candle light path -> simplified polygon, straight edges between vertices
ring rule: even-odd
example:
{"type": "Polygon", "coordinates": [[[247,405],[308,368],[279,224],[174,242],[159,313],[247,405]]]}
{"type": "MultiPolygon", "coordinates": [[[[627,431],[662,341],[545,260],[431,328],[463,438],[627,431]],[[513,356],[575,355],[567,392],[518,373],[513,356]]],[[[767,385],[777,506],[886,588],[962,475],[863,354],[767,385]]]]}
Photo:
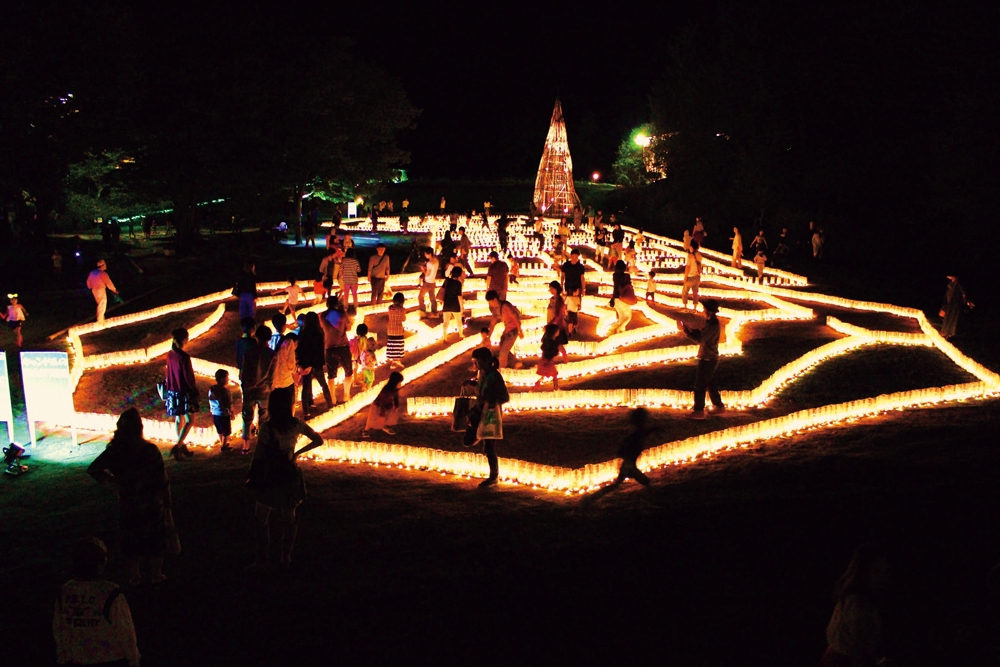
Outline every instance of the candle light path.
{"type": "MultiPolygon", "coordinates": [[[[768,268],[764,284],[728,265],[728,255],[703,249],[707,269],[700,295],[727,301],[750,301],[765,306],[755,310],[719,309],[724,331],[720,355],[741,355],[740,329],[747,323],[814,319],[817,315],[806,304],[913,319],[922,333],[870,330],[828,315],[826,325],[842,337],[810,351],[782,367],[753,390],[721,392],[726,405],[738,410],[763,407],[791,382],[827,360],[873,344],[914,345],[937,348],[977,380],[969,383],[906,391],[810,409],[711,432],[647,449],[638,461],[643,470],[687,463],[727,450],[749,447],[752,443],[904,409],[1000,395],[1000,376],[962,353],[940,335],[920,310],[886,304],[858,301],[790,288],[808,285],[804,277],[768,268]]],[[[676,321],[687,312],[681,308],[679,274],[659,274],[657,305],[678,311],[669,315],[641,302],[632,308],[652,323],[596,341],[571,341],[566,351],[586,358],[559,365],[561,377],[585,377],[620,369],[689,360],[696,356],[697,346],[687,345],[615,354],[615,350],[653,338],[676,336],[676,321]]],[[[481,477],[488,473],[485,458],[477,453],[444,451],[407,445],[329,439],[309,458],[446,473],[466,477],[481,477]]],[[[171,341],[140,349],[85,356],[80,336],[217,303],[214,312],[190,329],[192,339],[208,332],[222,317],[228,290],[175,304],[69,329],[67,337],[73,361],[72,374],[76,382],[85,370],[147,362],[166,353],[171,341]]],[[[642,388],[635,389],[575,390],[542,393],[512,392],[506,412],[654,407],[689,409],[692,403],[691,391],[642,388]]],[[[521,263],[521,284],[511,287],[509,297],[522,312],[525,332],[536,333],[544,326],[553,251],[549,240],[558,222],[545,219],[546,243],[541,243],[511,224],[511,256],[539,260],[521,263]]],[[[583,493],[615,480],[619,464],[617,459],[572,469],[501,458],[502,480],[565,493],[583,493]]],[[[439,328],[428,325],[412,310],[405,321],[408,352],[440,344],[444,347],[404,370],[408,385],[479,346],[479,335],[462,336],[441,343],[439,328]]],[[[638,268],[682,267],[684,252],[679,241],[646,233],[647,245],[640,249],[638,268]]],[[[598,331],[609,329],[615,316],[603,300],[610,297],[611,276],[586,259],[588,284],[596,285],[598,296],[586,296],[583,313],[598,318],[598,331]]],[[[311,427],[324,432],[367,408],[385,383],[379,383],[310,420],[311,427]]],[[[450,413],[455,397],[419,397],[408,398],[408,414],[421,419],[450,413]]],[[[495,232],[463,218],[474,245],[473,258],[483,263],[496,244],[495,232]]],[[[483,278],[465,280],[466,307],[472,317],[489,316],[488,304],[474,297],[487,287],[483,278]]],[[[77,412],[76,428],[105,432],[113,431],[117,415],[77,412]]],[[[144,418],[146,437],[170,443],[176,439],[173,422],[144,418]]],[[[410,222],[409,230],[429,232],[440,240],[448,226],[448,218],[429,216],[426,220],[410,222]]],[[[389,286],[413,299],[418,291],[413,274],[391,276],[389,286]]],[[[202,359],[191,359],[197,375],[210,376],[223,367],[235,378],[237,369],[202,359]]],[[[505,370],[504,377],[511,386],[532,384],[537,377],[531,369],[505,370]]],[[[213,446],[217,439],[213,428],[194,428],[187,439],[192,445],[213,446]]],[[[357,318],[385,313],[385,304],[359,306],[357,318]]],[[[573,245],[593,248],[588,234],[572,234],[573,245]]],[[[282,304],[284,294],[259,297],[261,306],[282,304]]],[[[526,336],[514,349],[526,347],[534,357],[537,340],[526,336]]],[[[261,292],[285,288],[286,283],[260,284],[261,292]]],[[[299,311],[323,311],[325,305],[307,305],[299,311]]],[[[360,291],[370,295],[370,287],[362,277],[360,291]]],[[[398,221],[391,221],[381,229],[398,228],[398,221]]],[[[379,363],[384,362],[384,349],[379,349],[379,363]]],[[[353,226],[363,232],[367,222],[353,226]]],[[[625,228],[630,239],[637,231],[625,228]]]]}

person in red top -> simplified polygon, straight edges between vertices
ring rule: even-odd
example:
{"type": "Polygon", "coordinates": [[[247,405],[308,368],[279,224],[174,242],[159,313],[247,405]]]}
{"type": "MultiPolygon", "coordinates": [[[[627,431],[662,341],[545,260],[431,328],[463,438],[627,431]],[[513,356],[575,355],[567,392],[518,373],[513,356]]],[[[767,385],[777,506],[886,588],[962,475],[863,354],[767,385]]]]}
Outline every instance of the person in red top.
{"type": "Polygon", "coordinates": [[[192,414],[198,411],[198,391],[190,357],[183,349],[189,338],[188,331],[182,327],[172,331],[173,343],[167,355],[164,399],[166,406],[167,416],[175,418],[177,441],[171,452],[176,461],[193,456],[193,452],[189,450],[184,442],[193,424],[192,414]]]}
{"type": "Polygon", "coordinates": [[[490,291],[495,291],[501,301],[506,300],[508,285],[508,279],[509,267],[505,262],[499,259],[499,255],[496,251],[492,251],[489,255],[491,262],[487,272],[487,279],[488,283],[487,288],[490,291]]]}

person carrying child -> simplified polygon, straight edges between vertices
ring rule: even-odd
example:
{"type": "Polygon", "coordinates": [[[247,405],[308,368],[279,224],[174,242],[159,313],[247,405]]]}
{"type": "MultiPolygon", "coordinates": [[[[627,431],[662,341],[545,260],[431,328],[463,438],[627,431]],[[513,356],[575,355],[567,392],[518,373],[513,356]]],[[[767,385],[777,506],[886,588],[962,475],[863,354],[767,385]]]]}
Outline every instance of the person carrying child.
{"type": "Polygon", "coordinates": [[[15,293],[7,295],[10,301],[10,305],[7,308],[6,314],[0,313],[6,321],[8,328],[12,331],[15,341],[15,346],[21,347],[23,343],[22,326],[29,313],[25,309],[19,302],[18,294],[15,293]]]}
{"type": "Polygon", "coordinates": [[[397,423],[399,414],[399,387],[404,378],[400,372],[392,372],[386,384],[379,393],[370,408],[365,428],[362,433],[362,438],[370,438],[370,431],[379,429],[390,436],[396,433],[391,427],[397,423]]]}
{"type": "Polygon", "coordinates": [[[215,374],[216,384],[211,386],[208,393],[209,406],[215,428],[219,438],[222,452],[230,451],[228,440],[232,432],[232,420],[233,414],[231,393],[227,386],[229,379],[229,372],[223,369],[218,369],[215,374]]]}

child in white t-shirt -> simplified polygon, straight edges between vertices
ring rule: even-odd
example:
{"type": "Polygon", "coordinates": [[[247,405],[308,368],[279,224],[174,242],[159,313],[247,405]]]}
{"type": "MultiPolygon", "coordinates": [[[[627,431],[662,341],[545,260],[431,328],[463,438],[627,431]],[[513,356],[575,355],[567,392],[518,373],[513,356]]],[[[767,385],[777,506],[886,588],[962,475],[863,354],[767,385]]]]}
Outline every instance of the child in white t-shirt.
{"type": "Polygon", "coordinates": [[[754,260],[757,270],[757,275],[759,283],[763,283],[764,270],[766,265],[767,259],[762,249],[758,248],[754,260]]]}
{"type": "Polygon", "coordinates": [[[655,279],[656,269],[650,269],[646,286],[646,299],[647,303],[655,303],[655,297],[657,288],[656,277],[655,279]]]}
{"type": "Polygon", "coordinates": [[[17,294],[7,294],[10,302],[5,314],[0,313],[6,321],[9,329],[13,332],[16,346],[21,347],[23,343],[23,337],[21,327],[28,315],[27,311],[19,302],[17,294]]]}
{"type": "Polygon", "coordinates": [[[294,318],[296,315],[295,308],[302,293],[302,290],[294,279],[289,279],[290,285],[282,291],[288,295],[285,303],[281,308],[279,312],[286,314],[294,318]]]}

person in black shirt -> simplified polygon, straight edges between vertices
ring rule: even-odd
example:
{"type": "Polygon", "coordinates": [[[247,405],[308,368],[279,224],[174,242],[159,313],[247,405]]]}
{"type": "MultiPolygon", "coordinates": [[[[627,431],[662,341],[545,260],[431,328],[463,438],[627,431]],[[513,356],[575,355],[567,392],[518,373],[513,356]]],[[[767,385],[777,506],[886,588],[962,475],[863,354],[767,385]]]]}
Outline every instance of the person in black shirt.
{"type": "Polygon", "coordinates": [[[580,261],[580,250],[575,248],[570,252],[570,259],[560,267],[563,279],[563,288],[565,296],[567,314],[566,318],[567,334],[572,335],[576,330],[578,323],[578,314],[582,307],[582,298],[586,291],[585,267],[580,261]]]}

